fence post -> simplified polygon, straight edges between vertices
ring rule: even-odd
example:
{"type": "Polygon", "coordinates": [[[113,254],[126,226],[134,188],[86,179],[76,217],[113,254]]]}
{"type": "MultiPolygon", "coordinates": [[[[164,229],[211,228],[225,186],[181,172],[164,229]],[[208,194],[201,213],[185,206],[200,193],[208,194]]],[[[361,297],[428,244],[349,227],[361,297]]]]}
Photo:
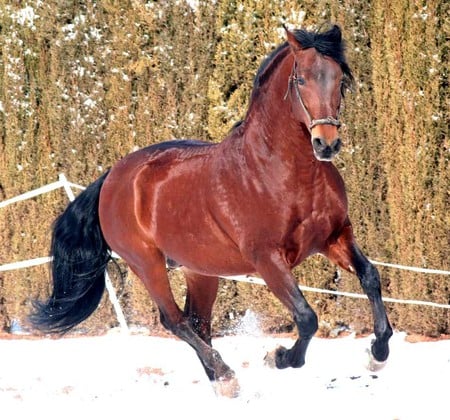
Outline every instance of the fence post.
{"type": "Polygon", "coordinates": [[[60,174],[59,176],[59,180],[61,183],[68,197],[71,202],[75,200],[75,196],[65,175],[64,174],[60,174]]]}
{"type": "MultiPolygon", "coordinates": [[[[128,333],[129,329],[124,315],[117,297],[116,293],[109,276],[107,270],[105,270],[105,285],[109,295],[109,297],[114,309],[120,326],[122,331],[128,333]]],[[[75,200],[75,196],[72,190],[69,182],[64,174],[60,174],[59,179],[68,197],[71,202],[75,200]]]]}

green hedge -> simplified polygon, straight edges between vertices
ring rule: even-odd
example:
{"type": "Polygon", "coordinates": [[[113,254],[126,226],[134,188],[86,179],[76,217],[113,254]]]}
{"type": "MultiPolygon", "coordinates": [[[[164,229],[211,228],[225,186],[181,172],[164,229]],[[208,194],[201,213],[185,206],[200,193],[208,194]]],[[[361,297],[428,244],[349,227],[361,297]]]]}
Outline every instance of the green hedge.
{"type": "MultiPolygon", "coordinates": [[[[317,27],[328,22],[340,23],[348,46],[347,55],[356,78],[355,90],[345,101],[342,132],[345,146],[336,162],[346,180],[355,230],[360,244],[373,259],[424,267],[449,268],[450,186],[448,120],[448,3],[435,0],[424,2],[406,0],[355,2],[350,0],[336,1],[245,0],[212,2],[199,0],[194,8],[186,1],[157,2],[137,0],[123,1],[31,0],[24,2],[5,1],[0,6],[0,200],[56,180],[63,171],[71,181],[87,185],[122,156],[142,146],[172,138],[198,138],[219,142],[235,122],[244,117],[255,72],[266,54],[283,40],[282,22],[291,27],[317,27]]],[[[51,223],[68,202],[63,193],[56,192],[0,210],[1,263],[47,255],[51,223]]],[[[217,331],[229,331],[249,306],[260,315],[265,330],[288,330],[293,326],[289,315],[263,287],[223,282],[216,307],[215,326],[217,331]]],[[[23,320],[30,307],[30,298],[48,294],[48,274],[45,266],[6,273],[0,275],[0,325],[7,330],[13,320],[23,320]]],[[[450,297],[448,277],[382,269],[384,295],[449,303],[450,297]]],[[[327,328],[346,323],[359,331],[371,330],[371,316],[367,302],[321,295],[307,295],[327,328]]],[[[396,304],[387,306],[393,323],[398,329],[431,335],[449,332],[449,311],[396,304]]],[[[158,316],[140,282],[129,275],[120,297],[130,323],[158,326],[158,316]]],[[[313,257],[295,271],[300,281],[312,286],[334,287],[335,268],[320,257],[313,257]]],[[[89,329],[101,329],[116,322],[106,299],[100,311],[86,324],[89,329]]],[[[343,273],[339,288],[360,293],[358,280],[343,273]]],[[[184,285],[178,275],[172,276],[177,297],[182,304],[184,285]]]]}

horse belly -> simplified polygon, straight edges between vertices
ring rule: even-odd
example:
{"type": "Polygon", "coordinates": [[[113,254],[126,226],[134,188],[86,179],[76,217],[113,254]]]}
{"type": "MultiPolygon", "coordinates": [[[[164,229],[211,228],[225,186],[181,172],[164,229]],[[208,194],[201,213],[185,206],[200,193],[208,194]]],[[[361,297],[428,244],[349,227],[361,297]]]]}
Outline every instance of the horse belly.
{"type": "Polygon", "coordinates": [[[221,229],[203,204],[203,197],[189,195],[189,199],[183,200],[181,193],[176,207],[171,207],[168,202],[162,196],[161,203],[156,207],[155,230],[155,241],[158,247],[168,256],[180,264],[196,272],[209,275],[228,275],[252,272],[253,268],[245,262],[237,246],[221,229]]]}

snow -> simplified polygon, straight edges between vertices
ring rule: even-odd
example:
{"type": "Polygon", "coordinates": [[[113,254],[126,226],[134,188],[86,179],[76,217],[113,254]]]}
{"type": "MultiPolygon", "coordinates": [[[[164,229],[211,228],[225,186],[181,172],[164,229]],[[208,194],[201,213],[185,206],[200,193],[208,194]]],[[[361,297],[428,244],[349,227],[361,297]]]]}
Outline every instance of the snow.
{"type": "Polygon", "coordinates": [[[372,337],[362,338],[349,337],[333,339],[314,338],[311,342],[305,366],[300,369],[275,370],[265,366],[263,360],[266,353],[279,345],[289,346],[293,344],[293,338],[250,335],[236,335],[214,339],[213,344],[221,353],[223,358],[235,371],[241,387],[240,397],[232,399],[216,396],[193,350],[186,344],[176,339],[138,335],[128,335],[116,333],[98,337],[89,337],[35,340],[31,339],[0,340],[0,407],[9,419],[44,416],[48,419],[102,418],[121,419],[125,417],[136,419],[158,418],[215,419],[246,418],[283,418],[289,416],[301,419],[372,419],[376,420],[413,419],[448,419],[447,405],[450,374],[450,340],[416,343],[405,342],[405,334],[396,333],[391,341],[391,356],[385,368],[375,373],[364,369],[366,350],[372,337]]]}
{"type": "Polygon", "coordinates": [[[12,19],[22,26],[26,26],[31,29],[34,30],[36,29],[34,23],[35,19],[39,18],[39,15],[36,14],[34,10],[31,6],[27,6],[18,10],[16,13],[12,13],[11,16],[12,19]]]}

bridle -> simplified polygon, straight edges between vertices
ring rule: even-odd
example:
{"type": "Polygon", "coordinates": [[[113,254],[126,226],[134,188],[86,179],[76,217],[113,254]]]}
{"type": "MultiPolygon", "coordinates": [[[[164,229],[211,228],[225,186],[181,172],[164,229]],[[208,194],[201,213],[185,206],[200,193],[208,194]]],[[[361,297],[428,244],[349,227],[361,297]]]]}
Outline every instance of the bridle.
{"type": "Polygon", "coordinates": [[[294,63],[291,74],[289,78],[287,90],[283,100],[286,100],[291,90],[292,85],[294,85],[294,89],[299,103],[310,121],[309,125],[309,129],[311,130],[318,125],[331,125],[335,126],[339,128],[341,124],[338,119],[331,116],[328,116],[324,118],[317,119],[313,119],[310,114],[305,105],[302,99],[298,85],[299,83],[299,78],[297,75],[297,63],[294,59],[294,63]]]}

